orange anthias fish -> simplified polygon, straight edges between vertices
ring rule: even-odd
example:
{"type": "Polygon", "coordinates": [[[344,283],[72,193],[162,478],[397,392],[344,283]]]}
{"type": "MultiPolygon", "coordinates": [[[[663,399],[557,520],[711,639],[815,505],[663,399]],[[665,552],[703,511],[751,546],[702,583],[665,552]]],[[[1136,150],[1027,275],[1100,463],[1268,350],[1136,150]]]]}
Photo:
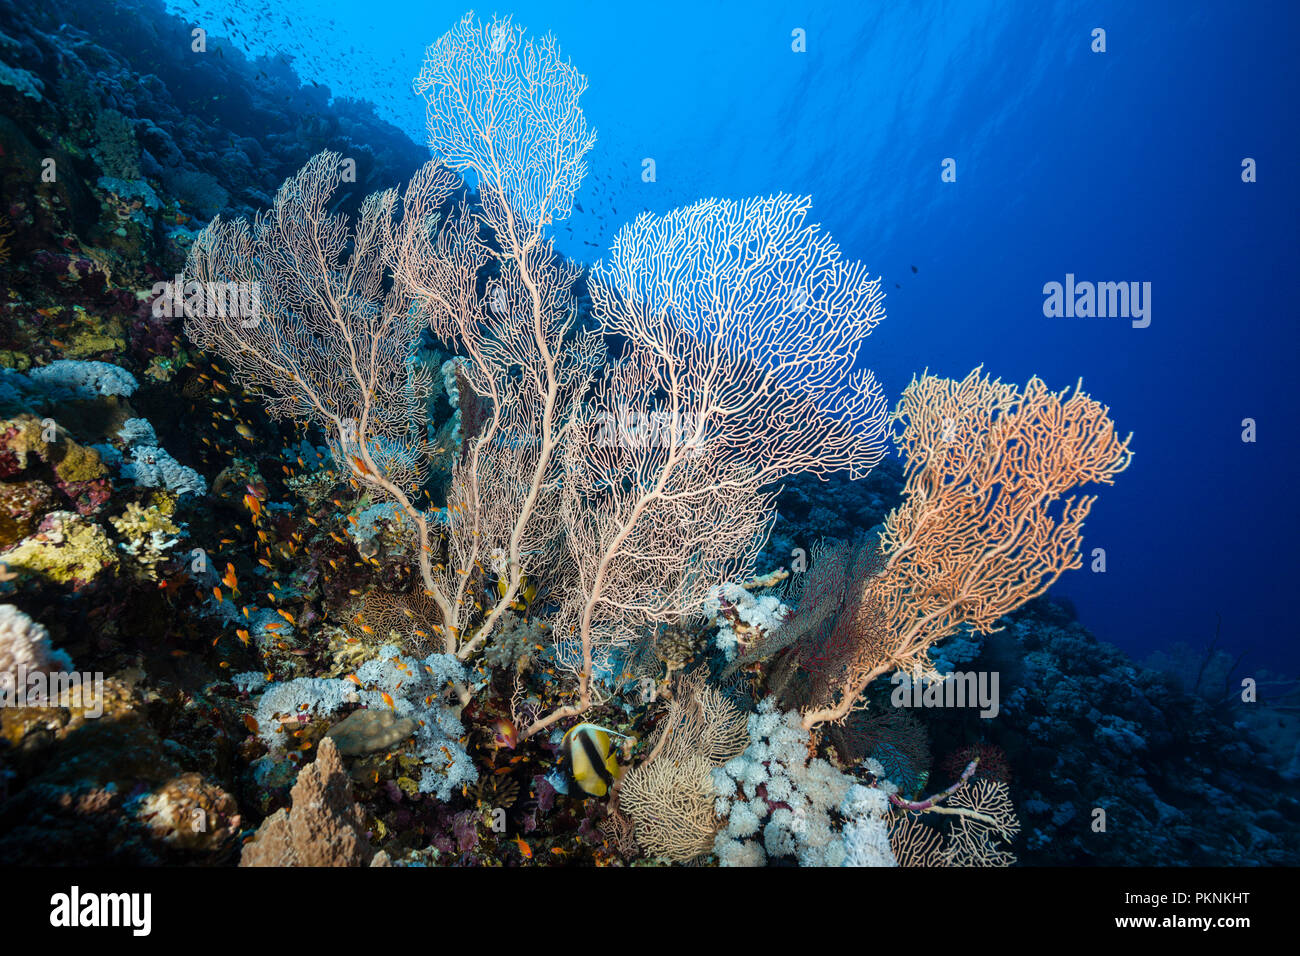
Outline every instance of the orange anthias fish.
{"type": "Polygon", "coordinates": [[[522,839],[522,837],[516,836],[514,841],[524,859],[531,859],[533,854],[531,848],[527,842],[522,839]]]}
{"type": "Polygon", "coordinates": [[[518,732],[513,723],[505,718],[499,718],[491,724],[494,743],[498,746],[513,750],[518,742],[518,732]]]}
{"type": "Polygon", "coordinates": [[[237,595],[239,593],[237,585],[238,583],[235,569],[232,563],[227,562],[226,573],[221,580],[227,587],[231,588],[232,592],[237,595]]]}

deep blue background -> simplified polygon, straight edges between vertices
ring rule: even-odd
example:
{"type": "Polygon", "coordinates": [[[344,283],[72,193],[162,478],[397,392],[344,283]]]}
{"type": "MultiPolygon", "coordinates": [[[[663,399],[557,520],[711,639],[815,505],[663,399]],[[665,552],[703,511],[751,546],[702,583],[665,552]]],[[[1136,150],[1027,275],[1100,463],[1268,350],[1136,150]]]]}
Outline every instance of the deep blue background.
{"type": "MultiPolygon", "coordinates": [[[[582,106],[599,134],[578,214],[557,233],[563,251],[594,261],[618,227],[644,208],[662,211],[700,198],[790,191],[814,196],[814,212],[845,250],[886,277],[888,319],[870,340],[867,357],[892,396],[922,369],[960,378],[974,366],[1018,383],[1037,373],[1056,389],[1083,382],[1134,438],[1135,462],[1100,499],[1086,527],[1085,549],[1106,548],[1109,573],[1072,572],[1057,585],[1097,634],[1137,653],[1178,640],[1204,646],[1221,611],[1225,647],[1252,651],[1247,664],[1300,666],[1292,598],[1297,574],[1295,326],[1296,227],[1299,215],[1296,42],[1300,5],[1289,3],[926,3],[656,2],[613,12],[603,3],[519,1],[498,9],[535,33],[551,30],[591,84],[582,106]],[[1069,273],[1094,281],[1151,281],[1152,325],[1139,331],[1123,320],[1044,318],[1042,286],[1069,273]],[[1258,160],[1258,183],[1240,181],[1242,158],[1258,160]],[[1244,417],[1258,420],[1258,443],[1239,440],[1244,417]],[[957,159],[957,183],[939,181],[944,157],[957,159]],[[658,182],[640,182],[642,158],[656,159],[658,182]],[[1089,50],[1094,27],[1107,30],[1107,53],[1089,50]],[[806,30],[807,53],[791,52],[791,30],[806,30]]],[[[315,1],[310,12],[277,2],[192,3],[171,6],[218,35],[226,16],[254,42],[296,57],[295,68],[341,95],[370,97],[386,115],[423,142],[423,103],[409,91],[423,52],[466,8],[444,2],[315,1]]]]}

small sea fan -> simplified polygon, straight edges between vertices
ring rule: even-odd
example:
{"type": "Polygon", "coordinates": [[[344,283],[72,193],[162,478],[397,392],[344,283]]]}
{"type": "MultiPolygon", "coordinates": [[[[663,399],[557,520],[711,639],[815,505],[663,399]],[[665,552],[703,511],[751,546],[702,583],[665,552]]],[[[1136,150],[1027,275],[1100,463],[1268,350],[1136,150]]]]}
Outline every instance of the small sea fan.
{"type": "Polygon", "coordinates": [[[940,767],[940,779],[953,779],[959,777],[971,760],[979,759],[975,775],[976,779],[986,779],[991,781],[1010,785],[1013,779],[1012,769],[1003,749],[995,744],[982,742],[962,747],[948,754],[943,760],[940,767]]]}
{"type": "Polygon", "coordinates": [[[842,760],[848,763],[857,763],[869,757],[875,758],[884,766],[886,777],[904,793],[913,792],[923,785],[932,760],[926,728],[913,714],[896,708],[855,711],[842,725],[832,725],[828,737],[842,760]]]}
{"type": "Polygon", "coordinates": [[[483,777],[475,787],[474,792],[476,800],[489,806],[496,808],[507,809],[514,805],[519,795],[519,784],[514,780],[493,775],[483,777]]]}
{"type": "Polygon", "coordinates": [[[359,621],[370,628],[377,639],[386,642],[395,631],[407,650],[416,656],[423,656],[434,650],[434,622],[438,619],[434,603],[420,592],[405,594],[374,588],[365,595],[359,621]]]}

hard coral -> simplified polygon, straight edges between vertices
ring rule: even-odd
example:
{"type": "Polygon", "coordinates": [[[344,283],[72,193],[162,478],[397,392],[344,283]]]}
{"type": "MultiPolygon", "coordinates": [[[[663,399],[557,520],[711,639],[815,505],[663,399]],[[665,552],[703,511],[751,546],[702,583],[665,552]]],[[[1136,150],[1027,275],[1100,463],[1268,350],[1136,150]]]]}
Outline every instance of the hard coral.
{"type": "Polygon", "coordinates": [[[109,519],[123,540],[119,544],[119,548],[132,557],[135,572],[144,579],[157,580],[156,565],[170,557],[168,553],[177,543],[184,529],[158,508],[145,508],[132,501],[123,514],[109,519]]]}
{"type": "Polygon", "coordinates": [[[35,530],[41,516],[55,501],[54,491],[48,486],[38,480],[0,484],[0,548],[12,546],[35,530]]]}
{"type": "Polygon", "coordinates": [[[137,806],[137,816],[147,827],[153,838],[173,848],[192,851],[213,852],[223,849],[238,832],[240,817],[235,799],[219,787],[205,781],[201,774],[191,772],[172,779],[161,787],[145,796],[137,806]]]}
{"type": "Polygon", "coordinates": [[[52,648],[47,629],[12,604],[0,605],[0,674],[16,672],[19,666],[25,666],[29,671],[70,670],[72,665],[67,655],[52,648]]]}
{"type": "Polygon", "coordinates": [[[292,810],[281,809],[263,822],[252,841],[243,848],[240,866],[358,866],[379,864],[366,836],[363,811],[353,800],[351,785],[333,740],[326,737],[320,744],[316,761],[302,769],[292,790],[292,810]]]}
{"type": "Polygon", "coordinates": [[[11,570],[23,571],[48,578],[57,583],[70,584],[75,588],[90,582],[106,569],[118,567],[119,560],[104,529],[73,512],[55,511],[45,515],[37,532],[3,554],[3,562],[11,570]]]}
{"type": "Polygon", "coordinates": [[[48,446],[51,450],[58,449],[54,454],[53,467],[61,482],[66,483],[76,483],[90,481],[104,477],[105,472],[104,465],[97,452],[78,444],[70,439],[60,442],[53,442],[48,446]]]}
{"type": "Polygon", "coordinates": [[[79,397],[91,398],[110,395],[129,396],[138,388],[138,383],[130,372],[117,366],[102,362],[65,360],[60,359],[42,367],[32,369],[28,376],[31,380],[46,386],[67,389],[79,397]]]}
{"type": "Polygon", "coordinates": [[[103,460],[94,448],[82,445],[72,439],[67,430],[48,419],[42,420],[30,414],[23,414],[2,424],[0,435],[0,475],[9,476],[17,475],[40,462],[48,466],[53,472],[52,480],[82,515],[93,514],[111,495],[112,491],[103,460]]]}

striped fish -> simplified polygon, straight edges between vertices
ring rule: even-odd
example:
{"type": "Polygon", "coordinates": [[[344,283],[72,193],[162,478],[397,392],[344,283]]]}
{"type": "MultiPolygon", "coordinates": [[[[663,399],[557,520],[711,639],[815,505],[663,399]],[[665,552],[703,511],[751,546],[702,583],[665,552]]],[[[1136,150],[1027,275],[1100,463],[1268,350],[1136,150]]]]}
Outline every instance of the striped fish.
{"type": "Polygon", "coordinates": [[[593,796],[602,797],[606,795],[621,772],[613,749],[612,736],[625,736],[591,723],[583,723],[573,727],[564,735],[562,746],[567,757],[571,776],[584,792],[593,796]]]}

